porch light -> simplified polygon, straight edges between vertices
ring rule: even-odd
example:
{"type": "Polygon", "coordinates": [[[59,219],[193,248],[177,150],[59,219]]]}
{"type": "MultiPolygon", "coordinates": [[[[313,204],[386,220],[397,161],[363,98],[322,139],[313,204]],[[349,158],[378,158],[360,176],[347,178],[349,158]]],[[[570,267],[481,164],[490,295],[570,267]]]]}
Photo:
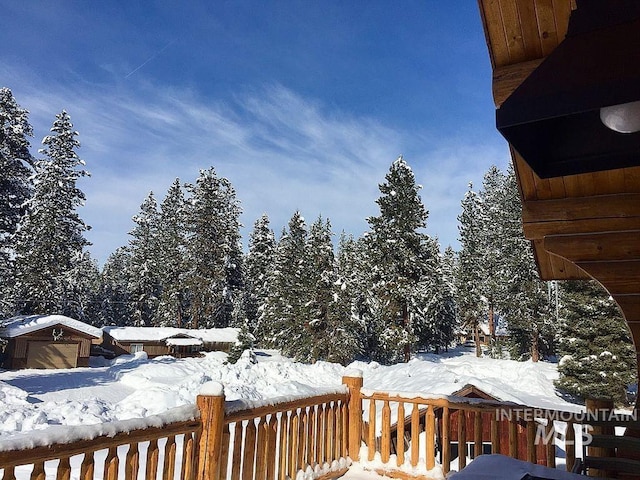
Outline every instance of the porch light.
{"type": "Polygon", "coordinates": [[[610,129],[620,133],[635,133],[640,131],[640,101],[637,101],[624,104],[600,108],[600,117],[602,122],[610,129]]]}
{"type": "Polygon", "coordinates": [[[576,9],[571,14],[566,37],[548,57],[534,70],[496,111],[497,128],[512,146],[541,178],[547,178],[601,171],[640,165],[640,0],[578,0],[576,9]]]}

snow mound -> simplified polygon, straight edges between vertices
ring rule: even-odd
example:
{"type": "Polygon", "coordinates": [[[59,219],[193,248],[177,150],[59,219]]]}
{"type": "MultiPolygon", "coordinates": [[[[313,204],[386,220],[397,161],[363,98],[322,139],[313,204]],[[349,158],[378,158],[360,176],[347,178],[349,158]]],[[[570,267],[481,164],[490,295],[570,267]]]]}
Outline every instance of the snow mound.
{"type": "Polygon", "coordinates": [[[317,395],[346,392],[341,378],[361,370],[365,392],[379,391],[429,397],[453,394],[470,384],[502,401],[558,410],[579,411],[583,408],[567,402],[557,395],[553,382],[558,376],[556,364],[476,358],[466,351],[453,351],[443,355],[421,354],[409,362],[386,366],[373,362],[354,362],[346,367],[321,361],[311,365],[298,363],[275,352],[256,350],[253,355],[244,355],[234,364],[227,363],[227,354],[220,352],[209,352],[202,357],[179,359],[167,356],[150,359],[144,354],[128,355],[90,367],[61,370],[29,370],[0,372],[0,441],[22,432],[38,432],[56,425],[85,426],[141,419],[163,414],[171,409],[193,407],[197,396],[208,382],[216,382],[223,386],[227,411],[277,403],[317,395]]]}
{"type": "Polygon", "coordinates": [[[29,394],[25,391],[21,389],[0,381],[0,404],[4,405],[5,407],[9,405],[24,405],[28,404],[27,398],[29,394]]]}

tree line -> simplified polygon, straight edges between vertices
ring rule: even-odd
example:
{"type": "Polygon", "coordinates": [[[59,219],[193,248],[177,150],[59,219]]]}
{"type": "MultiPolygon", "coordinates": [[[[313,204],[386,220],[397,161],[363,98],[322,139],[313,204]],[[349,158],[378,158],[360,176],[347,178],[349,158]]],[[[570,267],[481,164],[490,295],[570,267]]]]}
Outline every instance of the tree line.
{"type": "Polygon", "coordinates": [[[494,335],[483,353],[522,360],[559,357],[560,387],[578,397],[602,392],[621,401],[635,371],[635,359],[627,327],[610,297],[594,282],[549,283],[539,279],[531,246],[522,234],[521,205],[514,172],[490,167],[478,192],[470,184],[458,216],[460,250],[441,249],[438,240],[425,233],[428,217],[413,171],[402,156],[392,163],[379,189],[378,214],[367,219],[369,231],[357,238],[342,231],[336,242],[329,219],[319,217],[308,225],[301,212],[294,212],[287,226],[275,237],[266,213],[256,220],[244,253],[240,233],[241,204],[230,181],[217,175],[213,167],[201,171],[193,183],[173,182],[159,204],[153,191],[146,196],[133,220],[128,243],[114,251],[100,270],[88,251],[87,226],[77,212],[86,198],[75,182],[89,174],[77,152],[80,145],[67,112],[57,114],[37,159],[30,154],[28,111],[20,107],[7,87],[0,89],[0,216],[0,311],[5,318],[17,314],[60,313],[97,325],[172,326],[196,328],[239,326],[243,345],[277,348],[298,361],[331,361],[345,364],[359,358],[388,363],[408,360],[412,352],[423,350],[440,351],[451,347],[462,329],[475,334],[477,353],[482,354],[478,334],[481,324],[504,325],[509,335],[501,339],[494,335]]]}

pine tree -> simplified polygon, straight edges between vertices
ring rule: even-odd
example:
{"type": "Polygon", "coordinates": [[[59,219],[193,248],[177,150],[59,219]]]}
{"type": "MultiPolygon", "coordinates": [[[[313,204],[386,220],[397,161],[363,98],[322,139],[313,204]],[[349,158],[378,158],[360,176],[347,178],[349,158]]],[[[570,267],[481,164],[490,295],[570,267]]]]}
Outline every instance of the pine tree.
{"type": "Polygon", "coordinates": [[[434,268],[430,275],[422,277],[418,287],[422,293],[421,298],[428,300],[415,307],[419,313],[420,321],[414,323],[414,329],[419,347],[426,348],[433,348],[437,354],[443,349],[447,349],[449,345],[453,342],[457,325],[457,313],[452,285],[446,279],[443,262],[439,254],[439,247],[437,241],[431,241],[431,256],[434,260],[434,268]]]}
{"type": "Polygon", "coordinates": [[[558,350],[560,357],[558,368],[560,377],[556,382],[557,387],[580,398],[610,399],[619,404],[628,404],[626,393],[629,385],[637,384],[636,374],[637,370],[634,347],[630,337],[628,327],[617,306],[606,291],[594,281],[567,281],[561,283],[560,333],[558,350]]]}
{"type": "Polygon", "coordinates": [[[100,321],[100,274],[97,263],[91,256],[89,252],[82,252],[75,257],[72,261],[72,268],[65,273],[62,281],[66,283],[67,301],[61,313],[69,317],[97,326],[104,325],[100,321]]]}
{"type": "Polygon", "coordinates": [[[99,298],[100,302],[99,320],[99,324],[103,326],[125,326],[132,323],[130,319],[132,318],[131,303],[128,287],[129,283],[128,276],[130,260],[130,256],[127,248],[121,247],[108,257],[101,273],[99,298]]]}
{"type": "MultiPolygon", "coordinates": [[[[362,350],[359,337],[359,326],[357,320],[352,317],[346,281],[340,277],[337,264],[334,256],[330,221],[319,218],[310,228],[305,256],[306,262],[305,312],[308,346],[306,353],[309,361],[322,360],[346,364],[354,360],[362,350]]],[[[298,358],[303,358],[304,354],[299,354],[298,358]]]]}
{"type": "Polygon", "coordinates": [[[245,293],[244,307],[248,332],[254,336],[257,343],[262,345],[265,334],[263,326],[260,321],[261,316],[268,294],[269,285],[268,280],[273,269],[276,244],[274,233],[270,227],[269,215],[263,214],[255,223],[249,239],[249,250],[245,259],[245,293]]]}
{"type": "Polygon", "coordinates": [[[24,214],[24,208],[32,192],[31,174],[34,161],[29,151],[29,145],[28,137],[32,136],[32,128],[28,120],[28,111],[20,107],[15,100],[10,89],[3,87],[0,91],[0,169],[1,173],[0,178],[0,316],[9,316],[15,312],[10,290],[13,265],[12,259],[15,249],[13,236],[17,230],[20,220],[24,214]]]}
{"type": "Polygon", "coordinates": [[[482,281],[481,288],[486,304],[486,316],[491,337],[492,347],[495,342],[495,327],[496,305],[500,300],[502,290],[507,280],[503,274],[503,250],[504,242],[508,239],[509,229],[505,229],[505,225],[509,220],[505,215],[505,209],[514,210],[504,202],[512,199],[507,190],[507,177],[493,164],[484,175],[482,188],[479,194],[481,208],[480,213],[481,232],[480,239],[483,260],[480,264],[482,281]]]}
{"type": "Polygon", "coordinates": [[[376,303],[373,307],[378,340],[376,358],[384,362],[408,361],[411,347],[416,341],[411,321],[418,321],[420,313],[426,302],[424,289],[417,288],[423,276],[429,276],[433,267],[433,260],[428,245],[428,236],[419,230],[425,228],[428,214],[418,193],[421,187],[416,184],[414,174],[403,158],[399,157],[391,166],[384,183],[379,185],[381,195],[376,202],[380,209],[380,216],[367,218],[371,228],[366,237],[367,248],[372,268],[372,290],[376,298],[376,303]]]}
{"type": "Polygon", "coordinates": [[[443,281],[451,292],[456,296],[456,274],[458,266],[458,256],[451,246],[447,246],[444,251],[441,257],[441,266],[443,277],[443,281]]]}
{"type": "Polygon", "coordinates": [[[84,204],[85,196],[76,184],[78,179],[89,175],[76,152],[80,145],[68,114],[64,111],[57,115],[51,130],[52,134],[43,139],[44,148],[40,151],[46,158],[37,162],[34,183],[34,193],[27,205],[27,211],[22,220],[21,228],[16,234],[16,290],[22,313],[62,313],[67,311],[68,305],[78,300],[74,296],[74,286],[67,281],[67,275],[74,267],[74,263],[81,259],[83,250],[89,243],[83,235],[90,228],[80,218],[76,209],[84,204]]]}
{"type": "Polygon", "coordinates": [[[160,326],[181,327],[189,321],[186,317],[188,308],[187,301],[187,291],[183,284],[183,274],[185,267],[185,200],[180,181],[177,177],[170,187],[160,207],[157,238],[158,256],[161,260],[158,264],[161,293],[153,324],[160,326]]]}
{"type": "Polygon", "coordinates": [[[553,342],[556,335],[552,304],[548,284],[539,278],[531,243],[524,237],[521,220],[521,203],[514,171],[510,169],[505,178],[504,194],[502,198],[502,245],[500,253],[502,260],[502,267],[500,277],[504,286],[501,303],[501,311],[506,315],[512,346],[512,358],[530,358],[536,362],[542,357],[554,354],[555,346],[553,342]]]}
{"type": "Polygon", "coordinates": [[[298,344],[299,353],[295,357],[313,362],[319,359],[325,360],[329,357],[330,343],[326,337],[327,334],[339,320],[335,318],[333,308],[333,296],[336,277],[333,247],[331,239],[332,234],[329,221],[324,222],[321,216],[311,225],[305,249],[304,266],[305,273],[303,291],[305,301],[302,314],[305,321],[305,340],[307,344],[298,344]]]}
{"type": "Polygon", "coordinates": [[[304,309],[306,295],[304,290],[306,277],[305,262],[307,234],[305,221],[300,212],[296,211],[288,223],[288,230],[284,230],[276,248],[274,266],[269,278],[269,290],[260,322],[264,325],[265,339],[267,346],[281,349],[285,355],[295,356],[295,343],[308,343],[306,339],[304,309]]]}
{"type": "Polygon", "coordinates": [[[185,285],[189,289],[190,319],[192,328],[225,327],[237,322],[234,317],[241,294],[242,284],[242,255],[239,230],[240,226],[239,218],[241,209],[234,190],[228,179],[218,177],[213,167],[206,170],[202,170],[194,185],[187,185],[187,189],[191,196],[187,203],[186,228],[186,258],[185,285]]]}
{"type": "Polygon", "coordinates": [[[370,299],[368,275],[371,269],[366,264],[365,244],[362,239],[355,240],[352,235],[347,236],[343,231],[339,240],[337,253],[338,295],[338,308],[344,312],[343,317],[345,319],[343,336],[345,337],[341,342],[337,342],[337,346],[344,351],[340,357],[352,360],[362,355],[369,356],[373,350],[372,346],[376,344],[373,331],[369,331],[367,327],[373,325],[373,319],[369,311],[370,299]]]}
{"type": "Polygon", "coordinates": [[[476,356],[482,356],[478,332],[480,319],[485,308],[482,287],[482,266],[484,251],[481,241],[482,232],[481,215],[481,204],[480,199],[470,183],[469,188],[462,202],[462,212],[458,218],[461,249],[458,256],[458,263],[456,273],[456,302],[462,326],[474,334],[476,349],[476,356]]]}
{"type": "Polygon", "coordinates": [[[155,195],[151,191],[141,205],[139,213],[132,218],[136,226],[128,233],[131,237],[128,248],[129,254],[128,283],[127,290],[130,296],[131,308],[131,317],[128,324],[135,326],[153,326],[153,320],[156,314],[161,292],[159,247],[158,228],[159,216],[155,195]]]}

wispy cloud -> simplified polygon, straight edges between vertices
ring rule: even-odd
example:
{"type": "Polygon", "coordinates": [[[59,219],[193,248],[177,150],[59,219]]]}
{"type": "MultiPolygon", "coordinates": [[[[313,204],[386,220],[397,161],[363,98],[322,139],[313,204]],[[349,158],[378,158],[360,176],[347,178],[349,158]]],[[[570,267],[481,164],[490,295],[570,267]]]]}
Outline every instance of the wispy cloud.
{"type": "Polygon", "coordinates": [[[212,167],[231,180],[243,205],[245,234],[263,212],[268,212],[277,235],[297,208],[311,221],[319,215],[330,218],[336,232],[343,230],[359,235],[367,228],[366,217],[377,214],[378,187],[392,161],[402,152],[413,167],[418,181],[424,184],[423,199],[430,211],[429,232],[441,238],[443,244],[455,243],[459,203],[469,180],[479,181],[489,164],[503,162],[507,154],[493,144],[466,145],[464,138],[430,138],[383,124],[374,118],[351,115],[336,108],[302,96],[281,85],[270,85],[258,90],[246,91],[226,100],[205,98],[192,91],[163,88],[137,82],[135,88],[119,86],[104,87],[99,95],[94,88],[43,85],[26,71],[4,71],[19,103],[30,110],[39,143],[58,110],[66,108],[79,131],[82,147],[80,152],[93,176],[81,184],[88,200],[81,214],[93,228],[89,235],[94,255],[102,262],[117,247],[126,244],[132,217],[148,192],[152,190],[161,198],[175,177],[191,182],[196,179],[199,169],[212,167]]]}

